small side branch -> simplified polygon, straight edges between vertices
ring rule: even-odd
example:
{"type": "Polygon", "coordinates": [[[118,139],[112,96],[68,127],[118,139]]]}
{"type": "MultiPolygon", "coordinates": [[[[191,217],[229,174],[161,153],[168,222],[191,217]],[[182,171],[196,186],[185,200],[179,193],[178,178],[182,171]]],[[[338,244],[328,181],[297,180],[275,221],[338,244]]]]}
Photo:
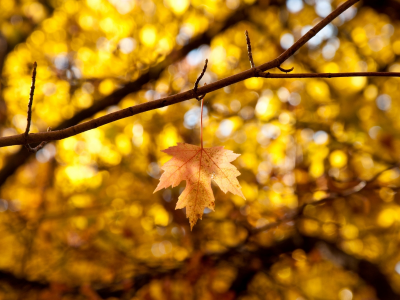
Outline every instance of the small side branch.
{"type": "Polygon", "coordinates": [[[34,92],[35,89],[36,75],[37,62],[34,62],[33,67],[32,78],[32,82],[30,92],[29,100],[28,104],[27,119],[27,126],[25,132],[25,136],[26,140],[28,139],[28,135],[30,130],[32,113],[32,108],[34,92]]]}
{"type": "MultiPolygon", "coordinates": [[[[28,143],[28,137],[30,129],[31,124],[32,112],[32,108],[34,92],[35,88],[36,77],[37,71],[36,73],[37,66],[37,62],[34,62],[33,67],[32,77],[32,81],[28,105],[27,118],[27,126],[24,134],[25,140],[25,147],[31,152],[36,152],[43,148],[48,142],[46,141],[41,142],[39,145],[33,148],[28,143]]],[[[49,126],[47,132],[51,130],[49,126]]]]}
{"type": "Polygon", "coordinates": [[[197,95],[197,93],[198,85],[200,81],[204,75],[206,71],[208,63],[208,59],[206,59],[205,62],[203,69],[200,75],[197,79],[195,83],[194,90],[194,92],[196,96],[195,98],[199,101],[203,99],[204,98],[206,94],[202,95],[197,95]]]}
{"type": "Polygon", "coordinates": [[[248,33],[247,29],[245,32],[245,33],[247,45],[248,55],[251,67],[251,68],[255,68],[254,61],[253,63],[252,51],[250,39],[248,33]]]}

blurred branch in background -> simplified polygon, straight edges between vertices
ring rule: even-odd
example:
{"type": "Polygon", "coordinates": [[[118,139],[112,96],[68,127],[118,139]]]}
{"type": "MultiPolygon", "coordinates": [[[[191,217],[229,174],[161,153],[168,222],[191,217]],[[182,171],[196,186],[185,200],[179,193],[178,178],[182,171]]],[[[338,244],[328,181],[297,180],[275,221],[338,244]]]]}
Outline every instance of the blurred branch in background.
{"type": "MultiPolygon", "coordinates": [[[[318,253],[324,260],[329,261],[334,265],[355,273],[364,281],[375,289],[378,299],[395,300],[399,297],[393,290],[385,276],[377,266],[366,260],[357,258],[346,253],[333,243],[314,237],[306,236],[296,232],[293,236],[269,247],[262,247],[255,251],[240,247],[231,249],[221,254],[208,254],[198,253],[192,257],[192,261],[185,262],[181,267],[170,270],[150,270],[123,282],[116,282],[107,287],[91,288],[93,292],[103,299],[114,297],[121,299],[134,296],[142,288],[154,280],[160,281],[169,280],[180,280],[188,281],[193,285],[202,278],[200,274],[224,262],[238,267],[236,279],[231,283],[229,291],[233,292],[233,297],[245,296],[249,285],[256,275],[262,272],[269,272],[271,267],[278,262],[285,256],[294,263],[297,257],[291,257],[291,253],[302,249],[304,254],[318,253]]],[[[53,297],[67,295],[80,295],[82,287],[72,287],[64,286],[58,289],[56,288],[57,284],[23,279],[6,272],[0,272],[0,280],[15,289],[30,292],[35,291],[40,294],[45,293],[51,293],[53,297]]],[[[302,289],[299,285],[297,288],[302,289]]]]}

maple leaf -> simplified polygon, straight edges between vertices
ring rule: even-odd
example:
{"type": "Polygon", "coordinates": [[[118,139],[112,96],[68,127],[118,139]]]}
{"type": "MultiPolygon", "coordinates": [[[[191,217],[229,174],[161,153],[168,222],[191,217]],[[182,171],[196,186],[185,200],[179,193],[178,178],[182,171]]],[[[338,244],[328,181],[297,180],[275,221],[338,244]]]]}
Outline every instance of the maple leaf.
{"type": "Polygon", "coordinates": [[[179,144],[162,151],[174,157],[162,166],[164,172],[154,193],[162,189],[170,186],[174,187],[184,180],[186,181],[186,187],[179,197],[176,207],[178,209],[186,207],[186,216],[188,217],[191,228],[195,225],[198,219],[202,219],[203,211],[206,207],[214,211],[215,204],[215,200],[211,186],[211,179],[217,184],[224,193],[230,192],[245,199],[238,181],[236,177],[241,174],[230,162],[234,161],[241,154],[236,154],[229,150],[225,150],[222,146],[207,148],[184,143],[177,143],[179,144]]]}

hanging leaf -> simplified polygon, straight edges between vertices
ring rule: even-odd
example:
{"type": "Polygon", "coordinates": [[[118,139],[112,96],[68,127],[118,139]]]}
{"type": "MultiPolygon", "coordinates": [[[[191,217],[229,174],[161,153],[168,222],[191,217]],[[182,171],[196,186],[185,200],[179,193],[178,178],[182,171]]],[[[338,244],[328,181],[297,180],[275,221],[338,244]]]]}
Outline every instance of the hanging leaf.
{"type": "Polygon", "coordinates": [[[244,198],[240,185],[236,177],[240,175],[240,173],[235,166],[230,163],[236,159],[241,154],[236,154],[229,150],[225,150],[222,146],[206,148],[184,143],[178,143],[178,145],[162,151],[174,157],[161,167],[165,171],[161,176],[160,181],[154,192],[170,186],[174,187],[184,180],[186,181],[186,187],[179,198],[176,207],[178,209],[186,207],[186,213],[192,229],[198,219],[202,219],[203,211],[206,207],[214,211],[215,204],[215,200],[211,186],[211,179],[217,184],[224,193],[229,192],[244,198]]]}

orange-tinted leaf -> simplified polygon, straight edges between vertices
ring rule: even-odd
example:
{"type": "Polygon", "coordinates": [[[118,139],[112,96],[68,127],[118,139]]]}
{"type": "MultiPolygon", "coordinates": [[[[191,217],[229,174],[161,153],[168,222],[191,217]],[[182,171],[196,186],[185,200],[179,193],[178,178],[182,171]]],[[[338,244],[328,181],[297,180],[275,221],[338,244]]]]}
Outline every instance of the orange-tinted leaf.
{"type": "Polygon", "coordinates": [[[177,209],[186,207],[186,213],[192,229],[198,219],[202,219],[204,207],[214,210],[215,200],[211,187],[211,178],[219,186],[224,193],[229,191],[244,198],[240,185],[236,177],[241,173],[230,163],[237,158],[241,154],[236,154],[229,150],[226,150],[222,147],[203,148],[194,145],[183,143],[178,143],[178,145],[162,151],[174,157],[161,167],[165,171],[161,176],[160,181],[154,192],[170,186],[174,187],[184,180],[186,181],[186,188],[179,197],[176,207],[177,209]]]}

